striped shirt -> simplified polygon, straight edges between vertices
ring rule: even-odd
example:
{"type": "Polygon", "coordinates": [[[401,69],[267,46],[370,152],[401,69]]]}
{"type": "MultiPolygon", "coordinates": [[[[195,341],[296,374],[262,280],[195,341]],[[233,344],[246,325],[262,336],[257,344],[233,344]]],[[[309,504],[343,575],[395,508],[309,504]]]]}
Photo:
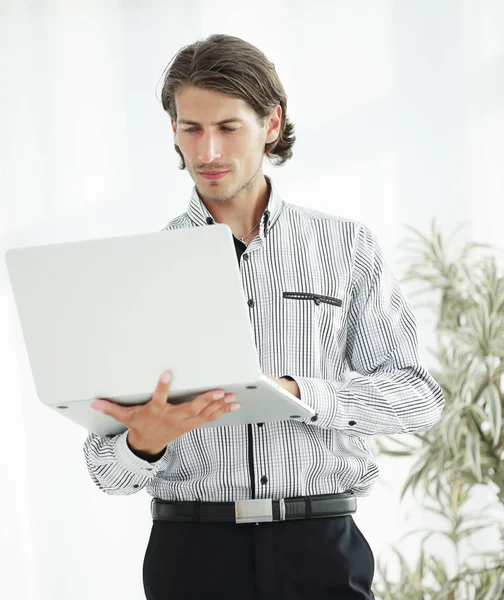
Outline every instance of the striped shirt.
{"type": "MultiPolygon", "coordinates": [[[[254,498],[281,498],[347,492],[360,496],[368,495],[379,473],[368,442],[371,435],[424,432],[433,426],[442,412],[444,400],[441,388],[418,361],[418,345],[415,318],[399,284],[384,260],[375,234],[363,223],[283,202],[271,178],[266,177],[271,194],[257,235],[239,256],[241,275],[262,372],[276,377],[291,376],[298,384],[302,400],[314,408],[316,416],[300,421],[285,421],[196,429],[186,433],[171,442],[160,459],[150,463],[133,453],[126,442],[127,431],[110,437],[90,433],[83,445],[87,468],[95,484],[107,494],[128,495],[145,488],[151,496],[167,500],[231,501],[254,498]]],[[[213,224],[213,218],[193,188],[188,210],[174,219],[161,231],[213,224]]]]}

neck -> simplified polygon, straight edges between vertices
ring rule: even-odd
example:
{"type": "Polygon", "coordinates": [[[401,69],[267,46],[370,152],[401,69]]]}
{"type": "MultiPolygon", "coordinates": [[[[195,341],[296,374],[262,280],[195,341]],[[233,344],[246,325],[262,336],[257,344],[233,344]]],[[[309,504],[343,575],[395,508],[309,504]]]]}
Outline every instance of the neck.
{"type": "MultiPolygon", "coordinates": [[[[243,238],[248,233],[257,225],[267,207],[270,193],[268,184],[263,174],[261,172],[247,184],[231,197],[216,200],[211,198],[206,198],[200,195],[202,201],[216,222],[228,224],[236,238],[243,238]]],[[[253,233],[258,229],[254,229],[253,233]]]]}

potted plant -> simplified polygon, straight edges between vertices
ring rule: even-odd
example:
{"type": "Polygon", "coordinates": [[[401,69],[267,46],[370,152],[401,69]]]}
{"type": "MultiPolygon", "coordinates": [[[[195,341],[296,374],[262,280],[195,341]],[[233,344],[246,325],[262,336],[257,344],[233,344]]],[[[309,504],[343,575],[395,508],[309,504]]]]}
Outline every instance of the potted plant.
{"type": "Polygon", "coordinates": [[[420,283],[424,286],[408,296],[430,293],[429,307],[434,309],[436,317],[435,332],[436,348],[431,352],[437,364],[430,371],[445,393],[445,407],[441,418],[430,431],[409,436],[379,436],[372,441],[375,452],[397,457],[411,456],[415,461],[401,491],[401,501],[407,492],[422,497],[423,508],[435,515],[446,524],[438,530],[411,531],[405,535],[422,535],[417,563],[410,566],[398,549],[393,549],[393,556],[400,564],[400,578],[391,581],[383,558],[376,560],[375,595],[381,600],[502,600],[504,596],[504,429],[503,424],[504,382],[504,278],[499,268],[498,251],[484,244],[467,244],[452,258],[434,220],[429,237],[408,226],[413,235],[402,244],[408,265],[402,281],[420,283]],[[477,532],[488,532],[500,540],[498,549],[462,554],[477,532]],[[449,540],[456,569],[451,573],[444,558],[427,549],[427,541],[441,535],[449,540]],[[484,505],[475,504],[475,489],[483,487],[489,499],[484,505]]]}

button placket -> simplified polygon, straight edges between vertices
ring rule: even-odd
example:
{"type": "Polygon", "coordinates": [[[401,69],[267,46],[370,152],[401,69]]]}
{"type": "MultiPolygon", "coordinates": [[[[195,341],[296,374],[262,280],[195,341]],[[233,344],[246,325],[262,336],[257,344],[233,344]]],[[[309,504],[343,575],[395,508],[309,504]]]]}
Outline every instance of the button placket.
{"type": "MultiPolygon", "coordinates": [[[[263,485],[265,485],[268,483],[268,479],[266,475],[262,475],[260,479],[260,483],[263,485]]],[[[262,430],[264,423],[257,423],[258,428],[261,428],[261,431],[263,434],[264,430],[262,430]]]]}
{"type": "MultiPolygon", "coordinates": [[[[256,423],[257,427],[253,432],[254,444],[254,457],[256,468],[256,478],[257,484],[256,491],[260,494],[268,493],[271,484],[269,472],[271,463],[270,453],[271,449],[267,443],[267,428],[265,427],[266,423],[262,422],[256,423]],[[260,491],[262,488],[263,492],[260,491]]],[[[263,496],[257,495],[258,499],[263,496]]]]}

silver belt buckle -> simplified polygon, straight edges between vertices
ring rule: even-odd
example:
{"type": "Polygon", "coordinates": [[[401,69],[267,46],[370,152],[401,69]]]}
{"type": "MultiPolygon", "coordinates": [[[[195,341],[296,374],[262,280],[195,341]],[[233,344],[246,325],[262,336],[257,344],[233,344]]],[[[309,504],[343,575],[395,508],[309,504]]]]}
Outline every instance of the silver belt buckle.
{"type": "Polygon", "coordinates": [[[250,499],[248,500],[241,500],[235,501],[235,517],[236,523],[246,523],[273,522],[272,499],[250,499]]]}

